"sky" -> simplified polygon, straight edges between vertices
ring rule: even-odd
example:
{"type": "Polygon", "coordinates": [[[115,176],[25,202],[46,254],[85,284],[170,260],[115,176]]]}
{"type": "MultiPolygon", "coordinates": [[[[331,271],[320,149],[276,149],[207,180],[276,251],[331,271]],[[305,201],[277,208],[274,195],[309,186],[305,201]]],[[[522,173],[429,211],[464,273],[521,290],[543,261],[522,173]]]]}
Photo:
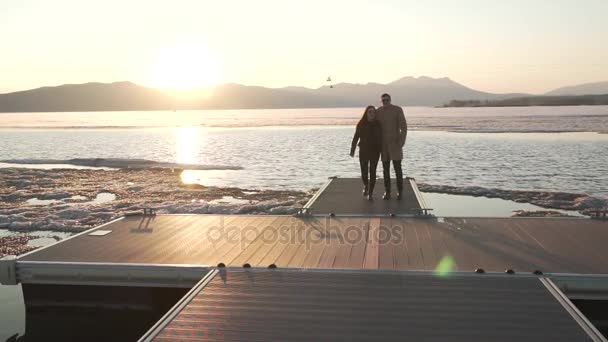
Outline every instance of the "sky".
{"type": "Polygon", "coordinates": [[[561,86],[608,80],[608,0],[444,0],[339,1],[245,0],[208,1],[204,0],[102,0],[0,0],[0,93],[68,83],[131,81],[142,85],[173,88],[189,88],[221,83],[235,83],[273,87],[294,85],[312,87],[324,86],[329,75],[334,82],[385,83],[406,76],[448,77],[467,86],[481,91],[542,93],[561,86]]]}

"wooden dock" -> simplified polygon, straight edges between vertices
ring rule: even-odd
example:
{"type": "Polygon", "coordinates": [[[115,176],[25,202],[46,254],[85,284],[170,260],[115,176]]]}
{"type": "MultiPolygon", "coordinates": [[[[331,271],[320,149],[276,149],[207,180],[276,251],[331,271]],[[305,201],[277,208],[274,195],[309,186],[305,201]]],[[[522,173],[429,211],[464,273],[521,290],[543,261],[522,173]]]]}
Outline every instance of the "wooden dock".
{"type": "Polygon", "coordinates": [[[216,266],[221,263],[238,267],[248,264],[254,267],[266,267],[272,264],[282,268],[417,270],[434,271],[441,265],[448,266],[450,271],[471,271],[480,268],[488,272],[503,272],[508,269],[528,273],[538,270],[547,273],[608,274],[608,250],[604,247],[608,237],[608,224],[603,221],[574,218],[441,218],[426,219],[403,217],[308,217],[244,215],[159,215],[126,217],[115,222],[20,257],[18,263],[32,262],[95,263],[216,266]],[[106,235],[96,236],[92,232],[109,231],[106,235]]]}
{"type": "Polygon", "coordinates": [[[421,274],[406,274],[398,272],[262,270],[220,270],[211,271],[185,297],[142,337],[140,341],[359,341],[531,341],[603,341],[601,335],[568,300],[560,297],[550,280],[540,277],[511,277],[505,282],[506,276],[459,276],[444,278],[421,274]]]}
{"type": "Polygon", "coordinates": [[[346,181],[330,181],[308,205],[308,211],[297,216],[271,215],[155,215],[149,211],[145,215],[124,217],[21,256],[15,260],[0,261],[0,282],[22,283],[25,289],[72,285],[88,288],[135,286],[141,288],[183,288],[191,290],[142,337],[140,341],[273,340],[401,340],[405,339],[440,341],[446,340],[469,341],[473,335],[479,341],[607,341],[570,300],[608,300],[608,225],[607,221],[582,218],[440,218],[422,215],[413,207],[425,208],[412,181],[404,200],[364,202],[357,190],[357,199],[332,205],[337,199],[355,195],[340,189],[359,189],[348,185],[346,181]]]}
{"type": "Polygon", "coordinates": [[[413,178],[408,178],[404,179],[404,186],[401,200],[396,200],[395,180],[392,179],[393,191],[391,200],[383,200],[382,197],[384,190],[383,183],[383,179],[378,179],[374,193],[374,200],[370,201],[362,195],[362,181],[357,178],[343,178],[331,177],[327,182],[304,207],[304,212],[314,215],[361,216],[365,217],[393,215],[398,216],[414,216],[427,215],[432,209],[428,208],[423,199],[413,178]]]}

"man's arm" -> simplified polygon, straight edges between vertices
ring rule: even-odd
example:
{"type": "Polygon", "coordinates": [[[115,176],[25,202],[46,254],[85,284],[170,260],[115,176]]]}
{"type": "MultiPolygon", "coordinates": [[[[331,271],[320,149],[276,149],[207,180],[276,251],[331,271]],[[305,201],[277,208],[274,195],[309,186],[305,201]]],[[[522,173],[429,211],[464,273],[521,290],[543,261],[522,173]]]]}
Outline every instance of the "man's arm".
{"type": "Polygon", "coordinates": [[[407,134],[407,124],[402,107],[398,107],[399,133],[401,146],[404,146],[406,140],[407,134]]]}

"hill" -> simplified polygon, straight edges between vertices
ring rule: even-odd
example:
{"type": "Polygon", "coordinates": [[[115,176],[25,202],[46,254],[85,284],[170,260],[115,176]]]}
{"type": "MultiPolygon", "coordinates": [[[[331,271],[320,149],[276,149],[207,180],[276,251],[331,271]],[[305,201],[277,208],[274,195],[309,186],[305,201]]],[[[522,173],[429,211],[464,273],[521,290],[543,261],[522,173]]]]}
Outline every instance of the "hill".
{"type": "Polygon", "coordinates": [[[454,99],[465,99],[496,100],[526,94],[495,94],[474,90],[447,78],[423,77],[404,77],[388,84],[372,83],[363,84],[341,83],[315,89],[300,87],[271,88],[233,84],[226,84],[190,92],[188,98],[172,96],[164,90],[145,87],[129,82],[72,84],[53,87],[46,87],[0,95],[0,112],[46,112],[69,111],[118,111],[141,110],[200,109],[293,108],[307,108],[363,106],[370,104],[378,104],[380,95],[386,92],[391,94],[396,104],[412,106],[431,106],[440,105],[454,99]]]}
{"type": "Polygon", "coordinates": [[[130,82],[118,82],[114,83],[101,83],[69,84],[53,87],[44,87],[31,90],[10,93],[0,95],[0,112],[45,112],[68,111],[117,111],[140,110],[169,109],[173,108],[175,102],[171,97],[156,89],[143,87],[130,82]]]}
{"type": "Polygon", "coordinates": [[[608,81],[604,82],[600,82],[588,83],[577,85],[564,87],[556,89],[545,94],[546,95],[593,95],[608,94],[608,81]]]}

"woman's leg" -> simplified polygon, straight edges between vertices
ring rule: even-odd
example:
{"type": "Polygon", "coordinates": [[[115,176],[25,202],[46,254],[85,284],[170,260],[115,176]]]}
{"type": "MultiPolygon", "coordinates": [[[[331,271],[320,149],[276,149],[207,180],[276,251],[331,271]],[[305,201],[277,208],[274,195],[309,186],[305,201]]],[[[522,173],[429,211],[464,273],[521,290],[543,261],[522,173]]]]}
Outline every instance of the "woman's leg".
{"type": "Polygon", "coordinates": [[[367,196],[368,192],[368,165],[369,161],[368,160],[360,159],[361,176],[364,187],[363,194],[365,196],[367,196]]]}
{"type": "Polygon", "coordinates": [[[372,200],[372,197],[376,181],[376,173],[378,162],[378,160],[370,160],[369,175],[369,181],[368,198],[372,200]]]}

